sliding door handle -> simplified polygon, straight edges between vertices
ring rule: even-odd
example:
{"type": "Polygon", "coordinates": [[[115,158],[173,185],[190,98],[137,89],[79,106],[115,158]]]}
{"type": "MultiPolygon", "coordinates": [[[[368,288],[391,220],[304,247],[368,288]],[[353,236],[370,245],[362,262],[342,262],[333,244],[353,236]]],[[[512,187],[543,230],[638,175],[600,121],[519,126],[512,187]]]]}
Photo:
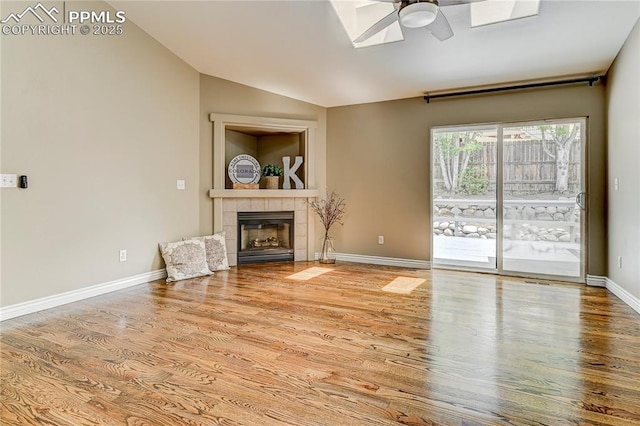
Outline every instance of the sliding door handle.
{"type": "Polygon", "coordinates": [[[581,192],[576,195],[576,203],[581,209],[582,210],[586,210],[586,194],[585,192],[581,192]]]}

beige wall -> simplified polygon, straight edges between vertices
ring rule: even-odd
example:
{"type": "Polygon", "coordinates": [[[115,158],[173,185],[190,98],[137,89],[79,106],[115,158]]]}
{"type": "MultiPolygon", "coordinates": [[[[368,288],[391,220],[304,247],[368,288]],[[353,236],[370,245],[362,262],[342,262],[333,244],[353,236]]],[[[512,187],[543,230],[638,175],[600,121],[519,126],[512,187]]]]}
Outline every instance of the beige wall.
{"type": "Polygon", "coordinates": [[[318,189],[323,190],[326,179],[325,171],[326,155],[326,125],[327,121],[325,108],[210,76],[201,75],[200,80],[200,173],[199,190],[200,212],[200,232],[205,235],[218,230],[213,230],[213,201],[208,195],[209,189],[213,188],[212,166],[213,162],[213,126],[209,119],[209,113],[229,114],[249,116],[269,117],[285,119],[310,120],[317,121],[318,125],[316,133],[316,149],[313,154],[316,164],[316,180],[318,184],[318,189]]]}
{"type": "Polygon", "coordinates": [[[336,230],[336,250],[345,253],[424,260],[430,260],[430,214],[429,139],[430,129],[434,126],[589,116],[588,166],[589,221],[588,273],[598,275],[606,274],[605,220],[604,216],[606,151],[605,144],[605,89],[599,84],[593,87],[582,85],[530,91],[511,92],[493,95],[434,101],[429,104],[419,98],[333,108],[328,109],[327,146],[327,165],[328,187],[339,192],[347,200],[347,213],[345,225],[336,230]],[[377,245],[377,235],[385,235],[385,245],[377,245]]]}
{"type": "Polygon", "coordinates": [[[609,72],[608,79],[608,177],[607,181],[608,197],[608,248],[609,270],[608,277],[635,297],[640,299],[640,81],[640,20],[635,26],[609,72]],[[623,259],[623,267],[618,269],[617,260],[620,255],[623,259]],[[614,178],[619,178],[619,190],[614,190],[614,178]]]}
{"type": "MultiPolygon", "coordinates": [[[[27,174],[29,178],[29,189],[2,189],[1,220],[2,236],[1,305],[6,306],[164,268],[157,247],[157,243],[198,233],[198,122],[199,74],[133,24],[127,21],[124,36],[2,36],[2,148],[1,173],[27,174]],[[128,262],[119,263],[119,249],[128,249],[128,262]],[[186,191],[176,191],[176,179],[186,179],[186,191]]],[[[111,10],[106,3],[74,3],[73,7],[89,10],[111,10]]],[[[10,4],[19,12],[32,3],[10,4]]],[[[5,4],[2,10],[7,13],[10,7],[5,4]]]]}
{"type": "MultiPolygon", "coordinates": [[[[316,171],[319,190],[324,191],[325,182],[347,199],[346,226],[336,228],[338,252],[430,260],[429,191],[429,131],[432,126],[589,116],[589,231],[588,274],[607,274],[605,219],[605,88],[580,86],[438,101],[428,104],[419,98],[327,109],[196,72],[128,21],[121,37],[2,37],[1,172],[29,175],[30,186],[28,190],[1,189],[1,307],[163,268],[156,244],[188,235],[213,233],[213,208],[207,191],[212,187],[212,126],[208,118],[209,112],[317,121],[316,171]],[[117,250],[128,249],[129,261],[120,264],[117,250]],[[186,179],[187,191],[175,191],[176,179],[186,179]],[[377,235],[385,235],[385,245],[376,244],[377,235]]],[[[609,269],[610,277],[638,297],[639,287],[637,192],[627,192],[639,188],[638,157],[638,87],[638,30],[637,25],[609,77],[609,164],[621,180],[621,190],[610,197],[610,263],[620,254],[626,258],[623,270],[609,269]]],[[[86,9],[109,10],[105,3],[74,3],[86,9]]]]}

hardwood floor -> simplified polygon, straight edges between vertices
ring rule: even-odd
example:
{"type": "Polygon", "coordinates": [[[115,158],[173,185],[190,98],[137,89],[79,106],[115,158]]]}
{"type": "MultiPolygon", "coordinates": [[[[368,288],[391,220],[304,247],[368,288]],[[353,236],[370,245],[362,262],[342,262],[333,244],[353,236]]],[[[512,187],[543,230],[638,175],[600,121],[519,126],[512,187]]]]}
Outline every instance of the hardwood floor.
{"type": "Polygon", "coordinates": [[[517,279],[448,271],[428,271],[339,263],[333,270],[305,281],[295,281],[287,276],[318,265],[304,263],[246,266],[210,277],[169,284],[159,281],[3,322],[1,337],[1,425],[356,425],[423,424],[452,425],[640,425],[640,316],[605,289],[568,284],[536,284],[517,279]],[[387,293],[381,289],[398,277],[426,279],[409,294],[387,293]]]}

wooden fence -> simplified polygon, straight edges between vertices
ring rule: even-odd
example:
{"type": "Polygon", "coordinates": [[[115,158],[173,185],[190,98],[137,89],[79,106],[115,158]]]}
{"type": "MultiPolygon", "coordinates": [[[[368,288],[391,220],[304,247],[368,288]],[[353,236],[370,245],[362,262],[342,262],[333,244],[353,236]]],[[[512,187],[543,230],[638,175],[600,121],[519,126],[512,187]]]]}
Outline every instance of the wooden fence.
{"type": "MultiPolygon", "coordinates": [[[[503,141],[503,185],[506,193],[521,194],[550,193],[554,191],[556,178],[556,160],[545,151],[542,141],[530,140],[526,141],[503,141]]],[[[482,148],[472,154],[469,160],[469,167],[484,166],[488,178],[490,183],[488,192],[495,192],[496,168],[496,142],[484,142],[482,148]]],[[[581,173],[580,167],[581,161],[580,143],[574,143],[571,149],[568,168],[569,178],[569,192],[579,192],[581,173]]],[[[443,178],[441,168],[434,160],[434,182],[438,190],[444,190],[443,178]]]]}

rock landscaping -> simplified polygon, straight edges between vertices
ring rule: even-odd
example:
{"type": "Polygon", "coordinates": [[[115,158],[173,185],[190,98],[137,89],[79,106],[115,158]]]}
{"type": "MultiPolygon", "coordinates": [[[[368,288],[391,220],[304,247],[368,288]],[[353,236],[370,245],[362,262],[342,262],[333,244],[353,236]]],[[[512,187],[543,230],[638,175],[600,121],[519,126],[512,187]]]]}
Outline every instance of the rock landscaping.
{"type": "MultiPolygon", "coordinates": [[[[505,238],[519,240],[561,242],[580,242],[579,217],[580,209],[575,206],[573,200],[559,200],[548,202],[546,206],[538,201],[527,202],[523,201],[505,206],[504,218],[505,222],[505,238]]],[[[463,203],[455,203],[444,201],[434,203],[434,213],[433,232],[435,236],[496,239],[495,208],[485,203],[467,200],[463,203]]]]}

